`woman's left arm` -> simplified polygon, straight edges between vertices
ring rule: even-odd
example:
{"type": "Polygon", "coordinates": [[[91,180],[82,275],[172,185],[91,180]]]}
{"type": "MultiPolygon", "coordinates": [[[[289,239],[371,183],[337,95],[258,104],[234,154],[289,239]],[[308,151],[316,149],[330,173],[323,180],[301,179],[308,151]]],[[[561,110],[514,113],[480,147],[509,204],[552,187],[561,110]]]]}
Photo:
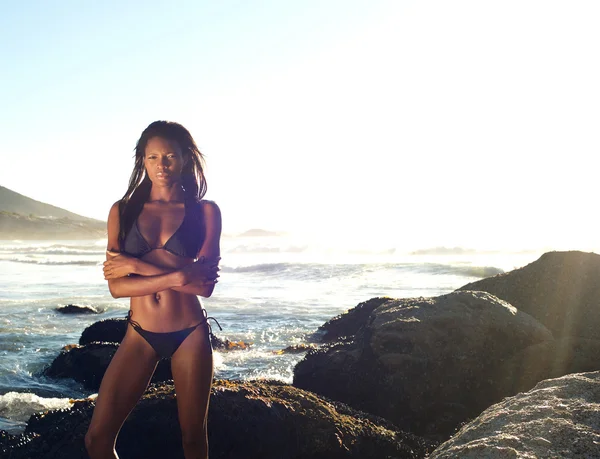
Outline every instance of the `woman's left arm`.
{"type": "MultiPolygon", "coordinates": [[[[217,274],[218,268],[215,264],[214,271],[214,279],[207,279],[206,275],[207,269],[206,263],[212,263],[220,259],[220,241],[222,225],[221,214],[219,207],[212,201],[202,201],[205,226],[205,234],[204,241],[197,255],[197,261],[180,269],[190,277],[190,282],[183,286],[173,288],[173,290],[198,295],[207,298],[211,296],[217,281],[217,274]]],[[[213,270],[209,264],[209,271],[213,270]]]]}
{"type": "MultiPolygon", "coordinates": [[[[220,256],[221,214],[218,205],[210,200],[202,202],[205,226],[205,236],[203,244],[197,255],[197,261],[181,269],[189,280],[184,286],[172,287],[172,290],[208,297],[212,294],[218,277],[218,263],[220,256]]],[[[104,264],[105,279],[113,279],[135,274],[142,276],[154,276],[172,273],[177,270],[156,265],[122,253],[107,250],[107,260],[104,264]]]]}

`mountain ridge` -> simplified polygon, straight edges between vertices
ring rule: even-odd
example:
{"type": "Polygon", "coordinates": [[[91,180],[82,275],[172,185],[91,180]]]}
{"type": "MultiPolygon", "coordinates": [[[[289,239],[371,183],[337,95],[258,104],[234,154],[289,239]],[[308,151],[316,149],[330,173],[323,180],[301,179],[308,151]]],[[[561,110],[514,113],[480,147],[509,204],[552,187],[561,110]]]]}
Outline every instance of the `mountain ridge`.
{"type": "Polygon", "coordinates": [[[50,204],[35,200],[0,185],[0,239],[28,239],[44,240],[67,239],[96,239],[106,237],[106,222],[82,216],[50,204]]]}

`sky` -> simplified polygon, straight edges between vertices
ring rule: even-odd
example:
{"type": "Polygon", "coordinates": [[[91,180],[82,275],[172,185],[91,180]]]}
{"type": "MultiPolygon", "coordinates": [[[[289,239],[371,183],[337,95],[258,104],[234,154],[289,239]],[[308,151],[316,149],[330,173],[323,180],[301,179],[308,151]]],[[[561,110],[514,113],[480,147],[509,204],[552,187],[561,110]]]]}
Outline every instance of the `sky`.
{"type": "Polygon", "coordinates": [[[208,195],[221,207],[224,231],[232,234],[253,228],[295,232],[358,246],[383,245],[430,247],[600,249],[597,198],[600,110],[600,2],[571,0],[435,1],[431,0],[179,1],[51,1],[12,2],[0,0],[0,155],[0,184],[27,196],[90,217],[106,220],[111,204],[123,196],[133,167],[133,148],[143,129],[157,118],[180,122],[190,130],[207,160],[208,195]]]}

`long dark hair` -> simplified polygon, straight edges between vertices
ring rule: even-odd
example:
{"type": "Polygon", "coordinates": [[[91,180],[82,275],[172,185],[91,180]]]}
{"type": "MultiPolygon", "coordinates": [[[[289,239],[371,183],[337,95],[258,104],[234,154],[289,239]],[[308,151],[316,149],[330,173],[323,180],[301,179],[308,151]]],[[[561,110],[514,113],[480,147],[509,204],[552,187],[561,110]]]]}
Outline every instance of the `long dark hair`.
{"type": "Polygon", "coordinates": [[[129,181],[129,186],[119,204],[120,227],[119,232],[119,243],[121,247],[126,235],[141,212],[149,196],[152,184],[145,170],[144,160],[146,145],[151,138],[159,137],[176,142],[180,146],[185,162],[182,172],[182,185],[186,202],[199,202],[206,193],[207,187],[204,171],[205,162],[204,158],[188,130],[180,124],[168,121],[154,121],[142,133],[135,147],[135,165],[129,181]]]}

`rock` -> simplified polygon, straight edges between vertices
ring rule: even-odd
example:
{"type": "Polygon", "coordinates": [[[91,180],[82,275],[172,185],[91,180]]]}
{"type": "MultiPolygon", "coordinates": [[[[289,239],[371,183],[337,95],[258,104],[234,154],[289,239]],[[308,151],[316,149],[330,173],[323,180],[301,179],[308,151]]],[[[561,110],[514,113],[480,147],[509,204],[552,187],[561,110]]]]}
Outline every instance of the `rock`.
{"type": "Polygon", "coordinates": [[[320,342],[330,342],[340,340],[346,337],[351,337],[355,335],[361,327],[365,325],[372,311],[391,298],[386,297],[376,297],[361,303],[348,311],[335,317],[319,327],[314,337],[320,342]]]}
{"type": "MultiPolygon", "coordinates": [[[[501,381],[497,386],[509,389],[507,393],[512,394],[529,390],[540,381],[565,375],[571,373],[576,373],[600,370],[600,361],[598,357],[600,353],[600,340],[594,340],[575,338],[563,338],[555,340],[534,344],[516,353],[498,366],[496,377],[501,381]]],[[[498,394],[500,398],[504,394],[498,394]]]]}
{"type": "Polygon", "coordinates": [[[65,314],[97,314],[102,313],[98,309],[92,306],[85,306],[70,304],[66,305],[55,308],[56,311],[65,314]]]}
{"type": "Polygon", "coordinates": [[[296,354],[310,351],[311,350],[315,350],[318,348],[312,344],[304,344],[300,344],[292,345],[278,351],[273,352],[278,355],[287,354],[296,354]]]}
{"type": "Polygon", "coordinates": [[[600,339],[600,264],[600,255],[576,251],[552,252],[546,253],[533,263],[507,273],[484,279],[463,286],[458,290],[478,290],[488,292],[508,302],[520,310],[532,315],[552,331],[555,337],[577,336],[583,338],[600,339]]]}
{"type": "Polygon", "coordinates": [[[508,398],[484,411],[481,415],[467,424],[452,438],[438,447],[431,455],[430,459],[456,458],[469,459],[532,458],[600,458],[600,372],[574,374],[541,382],[533,390],[508,398]]]}
{"type": "Polygon", "coordinates": [[[511,395],[512,386],[501,387],[506,380],[497,377],[497,368],[502,362],[531,345],[552,340],[552,334],[535,319],[488,293],[461,291],[434,298],[388,300],[373,310],[367,321],[351,341],[329,344],[316,351],[310,351],[294,369],[294,385],[346,403],[358,409],[376,414],[390,420],[402,429],[440,439],[446,439],[459,424],[477,415],[504,396],[511,395]]]}
{"type": "Polygon", "coordinates": [[[218,351],[244,350],[248,350],[253,343],[252,342],[236,341],[231,341],[228,339],[223,340],[217,337],[213,334],[210,335],[211,343],[213,350],[218,351]]]}
{"type": "MultiPolygon", "coordinates": [[[[381,419],[323,399],[314,394],[275,381],[251,382],[217,381],[212,388],[208,419],[208,428],[211,459],[239,458],[293,459],[390,458],[422,458],[429,450],[428,445],[423,439],[397,430],[381,419]]],[[[174,459],[183,458],[175,394],[171,384],[150,387],[123,426],[117,444],[117,450],[121,459],[146,458],[174,459]]],[[[26,430],[27,445],[10,449],[10,459],[38,457],[49,459],[73,459],[86,458],[83,440],[93,410],[93,401],[76,402],[70,410],[59,410],[32,416],[26,430]]]]}
{"type": "MultiPolygon", "coordinates": [[[[95,342],[85,345],[74,345],[62,351],[54,360],[49,367],[43,370],[42,375],[52,378],[71,378],[83,385],[85,389],[96,391],[98,390],[102,379],[107,368],[118,347],[118,343],[104,343],[95,342]]],[[[153,382],[157,382],[166,381],[172,379],[170,361],[168,360],[161,360],[158,365],[152,379],[153,382]]]]}
{"type": "Polygon", "coordinates": [[[124,337],[127,329],[128,324],[126,318],[112,318],[99,321],[96,322],[84,329],[79,340],[79,345],[86,345],[95,342],[101,342],[120,343],[124,337]]]}
{"type": "Polygon", "coordinates": [[[33,437],[33,435],[14,435],[7,432],[3,430],[0,430],[0,457],[5,458],[10,458],[9,452],[15,449],[20,448],[27,444],[33,437]]]}
{"type": "MultiPolygon", "coordinates": [[[[127,330],[128,323],[126,318],[114,318],[112,319],[107,319],[96,322],[89,326],[83,331],[79,341],[79,345],[85,345],[94,342],[105,342],[120,343],[124,337],[127,330]]],[[[214,350],[246,350],[252,343],[242,342],[244,341],[234,342],[227,340],[222,340],[211,333],[211,343],[214,350]]]]}
{"type": "Polygon", "coordinates": [[[76,344],[68,344],[64,346],[63,346],[62,350],[65,351],[66,351],[70,350],[74,348],[78,348],[80,346],[76,344]]]}

